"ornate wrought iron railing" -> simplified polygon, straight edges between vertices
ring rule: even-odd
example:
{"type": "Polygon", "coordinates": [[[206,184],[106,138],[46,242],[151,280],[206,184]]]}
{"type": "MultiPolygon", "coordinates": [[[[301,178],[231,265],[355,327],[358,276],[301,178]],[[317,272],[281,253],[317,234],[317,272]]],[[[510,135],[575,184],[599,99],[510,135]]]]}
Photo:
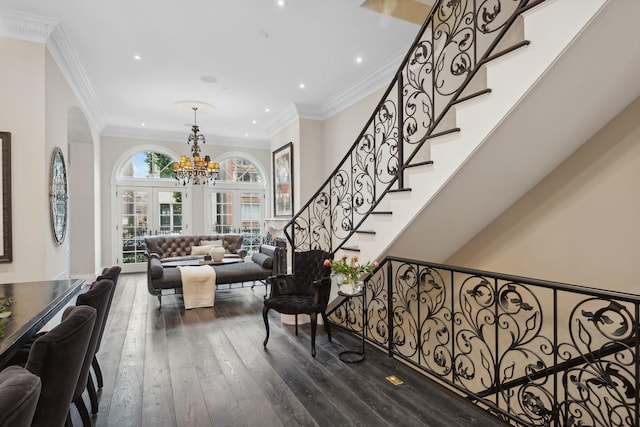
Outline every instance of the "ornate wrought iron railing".
{"type": "Polygon", "coordinates": [[[364,333],[367,342],[400,359],[513,425],[540,426],[638,426],[640,405],[638,386],[640,375],[638,324],[640,317],[640,296],[398,258],[388,257],[366,282],[363,299],[353,298],[335,308],[329,320],[357,334],[364,333]]]}
{"type": "Polygon", "coordinates": [[[431,138],[459,130],[445,127],[443,120],[453,105],[487,90],[465,93],[467,87],[482,65],[498,56],[527,43],[523,42],[509,48],[498,47],[501,40],[520,14],[545,0],[437,0],[433,8],[379,104],[351,148],[327,180],[286,226],[284,232],[294,250],[322,249],[331,252],[340,249],[379,204],[388,192],[404,189],[403,169],[426,162],[421,147],[431,138]]]}

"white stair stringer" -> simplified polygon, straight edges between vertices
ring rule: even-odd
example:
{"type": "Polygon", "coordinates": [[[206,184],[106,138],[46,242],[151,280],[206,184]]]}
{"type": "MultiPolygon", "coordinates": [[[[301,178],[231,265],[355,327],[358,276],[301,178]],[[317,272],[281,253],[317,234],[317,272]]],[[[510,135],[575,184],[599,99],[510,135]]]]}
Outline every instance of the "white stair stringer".
{"type": "Polygon", "coordinates": [[[396,256],[441,262],[460,247],[566,158],[612,117],[639,94],[633,89],[625,96],[623,88],[612,88],[612,81],[601,81],[606,68],[620,61],[620,57],[607,61],[602,59],[603,54],[614,55],[612,47],[621,40],[639,40],[619,34],[633,29],[638,0],[549,0],[525,14],[525,35],[531,44],[487,64],[487,80],[491,93],[456,106],[456,119],[460,132],[435,139],[431,143],[431,154],[434,164],[407,169],[404,186],[412,188],[410,192],[390,193],[384,203],[393,215],[372,216],[375,235],[358,235],[359,258],[365,260],[380,259],[388,250],[396,256]],[[585,89],[596,87],[599,106],[587,105],[584,98],[585,89]],[[585,50],[599,53],[597,58],[585,54],[585,50]],[[584,120],[586,107],[590,107],[589,119],[584,120]],[[602,31],[603,25],[611,31],[602,31]]]}

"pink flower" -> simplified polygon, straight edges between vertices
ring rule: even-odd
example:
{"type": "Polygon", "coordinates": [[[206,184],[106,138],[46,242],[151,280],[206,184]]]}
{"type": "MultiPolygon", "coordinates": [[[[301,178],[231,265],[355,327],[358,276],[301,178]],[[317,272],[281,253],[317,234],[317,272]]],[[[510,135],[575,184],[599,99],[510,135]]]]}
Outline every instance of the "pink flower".
{"type": "Polygon", "coordinates": [[[357,256],[354,256],[353,255],[352,260],[354,263],[358,261],[358,257],[357,256]]]}
{"type": "Polygon", "coordinates": [[[353,265],[350,267],[354,270],[357,270],[358,268],[358,266],[354,264],[355,265],[353,265]]]}
{"type": "Polygon", "coordinates": [[[380,262],[374,261],[373,264],[374,268],[378,268],[380,264],[378,263],[380,262]]]}
{"type": "Polygon", "coordinates": [[[330,265],[330,261],[329,259],[325,259],[323,263],[323,264],[325,267],[329,267],[330,265]]]}

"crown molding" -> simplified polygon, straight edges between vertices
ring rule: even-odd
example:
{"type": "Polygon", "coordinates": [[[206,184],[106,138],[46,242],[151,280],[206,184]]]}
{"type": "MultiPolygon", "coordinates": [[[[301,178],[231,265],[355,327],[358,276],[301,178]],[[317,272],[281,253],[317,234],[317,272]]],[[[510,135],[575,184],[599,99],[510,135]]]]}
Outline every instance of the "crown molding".
{"type": "Polygon", "coordinates": [[[100,104],[79,60],[67,37],[62,25],[58,25],[52,32],[47,42],[47,47],[62,73],[75,94],[79,99],[86,111],[89,119],[97,130],[99,134],[105,126],[104,117],[100,104]]]}
{"type": "Polygon", "coordinates": [[[386,64],[363,77],[350,87],[340,92],[332,97],[320,108],[323,121],[330,117],[370,95],[380,89],[388,86],[397,72],[406,54],[407,53],[403,53],[391,59],[386,64]]]}
{"type": "Polygon", "coordinates": [[[0,36],[10,38],[41,43],[45,43],[52,31],[58,24],[58,20],[51,18],[28,13],[4,9],[0,9],[0,36]]]}
{"type": "MultiPolygon", "coordinates": [[[[186,132],[170,131],[162,131],[116,126],[106,126],[101,135],[103,137],[108,137],[124,139],[131,139],[153,141],[162,141],[186,143],[186,132]]],[[[238,138],[207,134],[207,144],[228,147],[236,149],[240,147],[244,148],[263,149],[270,150],[270,143],[268,140],[244,138],[238,138]]]]}
{"type": "Polygon", "coordinates": [[[370,73],[350,87],[342,91],[331,98],[323,105],[319,107],[303,104],[292,104],[287,107],[266,124],[265,130],[270,137],[272,137],[281,130],[299,119],[310,119],[323,121],[379,90],[386,87],[393,78],[398,70],[406,54],[404,53],[393,58],[381,67],[370,73]]]}
{"type": "Polygon", "coordinates": [[[279,113],[273,117],[270,121],[265,124],[264,129],[268,136],[271,138],[277,133],[284,128],[290,125],[299,119],[298,111],[295,104],[292,103],[279,113]]]}

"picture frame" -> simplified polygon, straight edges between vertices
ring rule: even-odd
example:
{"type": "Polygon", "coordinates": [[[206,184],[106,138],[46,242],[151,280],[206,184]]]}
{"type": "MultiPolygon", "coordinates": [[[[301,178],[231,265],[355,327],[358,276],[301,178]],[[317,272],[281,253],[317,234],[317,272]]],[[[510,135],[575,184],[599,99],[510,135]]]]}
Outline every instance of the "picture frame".
{"type": "Polygon", "coordinates": [[[289,142],[273,152],[273,187],[274,217],[289,217],[293,216],[294,197],[293,166],[293,143],[289,142]]]}
{"type": "Polygon", "coordinates": [[[2,216],[0,235],[1,240],[0,245],[0,263],[9,263],[13,261],[12,254],[12,218],[11,177],[11,132],[0,132],[0,167],[2,168],[0,172],[1,185],[3,194],[0,199],[2,216]]]}

